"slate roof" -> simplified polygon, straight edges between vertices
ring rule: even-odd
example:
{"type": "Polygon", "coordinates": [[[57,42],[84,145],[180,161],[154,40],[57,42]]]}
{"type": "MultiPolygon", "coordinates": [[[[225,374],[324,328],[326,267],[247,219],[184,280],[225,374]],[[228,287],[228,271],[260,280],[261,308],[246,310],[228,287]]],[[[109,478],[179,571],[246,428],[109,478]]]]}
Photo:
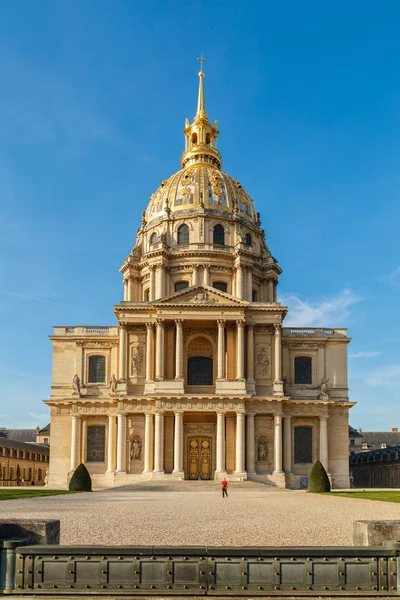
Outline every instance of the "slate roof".
{"type": "Polygon", "coordinates": [[[360,433],[359,431],[350,426],[349,427],[349,436],[354,438],[355,437],[363,437],[363,432],[360,433]]]}
{"type": "Polygon", "coordinates": [[[26,443],[32,442],[36,442],[36,429],[5,429],[7,428],[1,430],[1,437],[4,438],[4,437],[8,439],[26,443]]]}
{"type": "Polygon", "coordinates": [[[41,435],[50,434],[50,423],[47,424],[47,425],[39,430],[39,434],[41,435]]]}
{"type": "Polygon", "coordinates": [[[0,438],[0,447],[7,447],[36,452],[39,452],[48,456],[49,452],[49,448],[48,444],[36,443],[28,443],[5,438],[0,438]]]}
{"type": "Polygon", "coordinates": [[[363,439],[363,443],[367,444],[373,448],[380,448],[381,444],[384,443],[388,446],[400,446],[400,432],[372,432],[362,431],[363,439]]]}

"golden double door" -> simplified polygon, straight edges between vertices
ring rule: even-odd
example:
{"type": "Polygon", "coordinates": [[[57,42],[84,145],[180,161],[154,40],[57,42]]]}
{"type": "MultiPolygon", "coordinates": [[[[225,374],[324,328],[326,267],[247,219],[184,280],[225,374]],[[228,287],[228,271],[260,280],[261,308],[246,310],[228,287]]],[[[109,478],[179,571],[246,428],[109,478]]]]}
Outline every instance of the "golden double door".
{"type": "Polygon", "coordinates": [[[204,437],[194,436],[188,438],[187,443],[188,469],[188,478],[192,480],[198,479],[207,480],[212,479],[212,437],[204,437]]]}

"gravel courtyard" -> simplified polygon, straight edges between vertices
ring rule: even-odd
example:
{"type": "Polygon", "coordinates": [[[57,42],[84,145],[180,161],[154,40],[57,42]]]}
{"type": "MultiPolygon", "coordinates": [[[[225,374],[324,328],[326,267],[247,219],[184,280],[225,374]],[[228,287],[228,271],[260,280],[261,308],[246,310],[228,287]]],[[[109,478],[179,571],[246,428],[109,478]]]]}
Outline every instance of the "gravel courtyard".
{"type": "Polygon", "coordinates": [[[177,482],[165,484],[158,482],[144,482],[133,486],[83,494],[2,501],[0,505],[1,518],[53,518],[61,520],[61,544],[181,545],[351,545],[353,521],[363,519],[400,519],[400,504],[309,494],[303,491],[280,490],[251,482],[229,484],[229,499],[221,499],[220,484],[215,482],[177,482]]]}

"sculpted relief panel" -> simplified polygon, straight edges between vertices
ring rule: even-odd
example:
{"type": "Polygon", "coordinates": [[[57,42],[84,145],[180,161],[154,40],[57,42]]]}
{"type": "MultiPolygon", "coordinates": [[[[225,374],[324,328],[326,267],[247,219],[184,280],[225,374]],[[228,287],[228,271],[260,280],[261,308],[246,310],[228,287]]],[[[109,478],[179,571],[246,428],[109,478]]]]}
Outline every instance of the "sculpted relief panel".
{"type": "Polygon", "coordinates": [[[144,351],[143,346],[139,345],[132,345],[131,348],[131,353],[130,368],[132,377],[139,377],[143,376],[144,351]]]}

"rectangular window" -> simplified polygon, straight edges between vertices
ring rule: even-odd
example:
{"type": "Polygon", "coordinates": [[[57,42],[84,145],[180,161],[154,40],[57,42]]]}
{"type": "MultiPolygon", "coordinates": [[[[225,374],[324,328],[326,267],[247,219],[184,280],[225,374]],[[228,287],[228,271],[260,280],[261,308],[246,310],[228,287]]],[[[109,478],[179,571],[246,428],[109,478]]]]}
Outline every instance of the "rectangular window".
{"type": "Polygon", "coordinates": [[[309,357],[301,356],[295,358],[294,365],[294,369],[295,373],[294,382],[296,384],[312,384],[312,359],[309,357]]]}
{"type": "Polygon", "coordinates": [[[300,426],[294,428],[294,460],[295,464],[307,464],[312,463],[312,427],[300,426]]]}
{"type": "Polygon", "coordinates": [[[350,440],[350,445],[353,445],[351,446],[355,445],[355,440],[353,439],[350,440]]]}
{"type": "Polygon", "coordinates": [[[87,462],[104,462],[105,458],[105,426],[87,426],[87,462]]]}
{"type": "Polygon", "coordinates": [[[106,360],[104,356],[89,356],[89,374],[88,383],[105,383],[105,374],[106,360]]]}

